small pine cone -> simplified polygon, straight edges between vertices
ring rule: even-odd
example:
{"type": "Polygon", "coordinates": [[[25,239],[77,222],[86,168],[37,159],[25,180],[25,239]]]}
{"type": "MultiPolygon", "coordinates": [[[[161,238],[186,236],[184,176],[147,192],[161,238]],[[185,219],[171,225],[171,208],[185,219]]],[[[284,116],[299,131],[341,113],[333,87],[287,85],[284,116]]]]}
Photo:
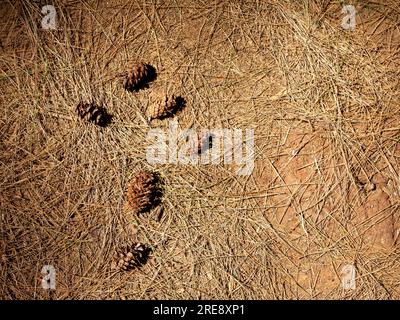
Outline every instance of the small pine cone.
{"type": "Polygon", "coordinates": [[[154,67],[148,64],[143,63],[139,63],[139,64],[132,66],[125,74],[124,86],[125,90],[130,91],[128,92],[138,91],[143,88],[148,87],[148,83],[156,79],[156,71],[154,67]]]}
{"type": "Polygon", "coordinates": [[[172,116],[177,112],[182,109],[185,105],[185,101],[182,97],[173,95],[169,96],[164,94],[154,101],[150,106],[147,111],[147,115],[150,120],[155,119],[163,119],[172,116]]]}
{"type": "Polygon", "coordinates": [[[159,186],[159,178],[158,174],[152,172],[146,171],[141,171],[129,182],[127,190],[127,203],[129,207],[134,213],[138,215],[145,212],[149,211],[158,204],[160,199],[161,193],[159,186]]]}
{"type": "Polygon", "coordinates": [[[133,244],[122,247],[117,250],[114,255],[112,263],[112,269],[119,271],[128,271],[136,268],[140,268],[142,266],[147,262],[151,249],[147,246],[143,244],[139,243],[133,243],[133,244]]]}
{"type": "Polygon", "coordinates": [[[76,110],[77,112],[79,117],[84,120],[95,124],[103,127],[107,125],[110,119],[110,117],[104,107],[98,106],[94,103],[85,103],[81,102],[77,105],[76,110]]]}

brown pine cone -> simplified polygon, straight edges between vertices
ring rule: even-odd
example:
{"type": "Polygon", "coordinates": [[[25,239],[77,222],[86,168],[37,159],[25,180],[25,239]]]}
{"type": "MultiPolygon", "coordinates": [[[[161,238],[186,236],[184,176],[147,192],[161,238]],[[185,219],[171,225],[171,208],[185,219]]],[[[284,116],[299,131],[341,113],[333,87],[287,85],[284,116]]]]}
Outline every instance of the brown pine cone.
{"type": "Polygon", "coordinates": [[[168,117],[173,116],[177,112],[184,108],[186,103],[184,99],[179,96],[175,97],[173,94],[170,96],[164,94],[155,99],[147,110],[147,115],[149,120],[156,119],[164,119],[168,117]]]}
{"type": "Polygon", "coordinates": [[[125,90],[131,92],[135,91],[139,91],[140,89],[147,88],[149,82],[154,81],[157,75],[154,67],[148,64],[142,63],[133,66],[129,68],[129,69],[125,74],[124,86],[125,90]]]}
{"type": "Polygon", "coordinates": [[[127,190],[127,202],[128,206],[134,213],[138,215],[145,212],[149,211],[160,203],[161,194],[160,181],[159,175],[156,173],[148,171],[141,171],[129,182],[127,190]]]}
{"type": "Polygon", "coordinates": [[[82,119],[86,121],[91,122],[102,127],[105,127],[110,121],[111,120],[111,116],[107,113],[106,109],[100,106],[98,106],[94,103],[85,103],[81,102],[77,105],[76,109],[78,116],[82,119]]]}
{"type": "Polygon", "coordinates": [[[144,265],[147,261],[152,250],[147,246],[143,244],[139,243],[133,243],[133,244],[122,247],[117,250],[114,255],[112,263],[112,269],[119,271],[129,271],[136,268],[139,268],[144,265]]]}

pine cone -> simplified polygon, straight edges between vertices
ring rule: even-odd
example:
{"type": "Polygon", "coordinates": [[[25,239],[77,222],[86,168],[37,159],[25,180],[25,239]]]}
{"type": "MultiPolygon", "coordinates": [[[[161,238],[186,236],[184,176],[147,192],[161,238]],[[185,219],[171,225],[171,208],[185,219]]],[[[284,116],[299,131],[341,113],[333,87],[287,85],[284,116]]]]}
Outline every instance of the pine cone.
{"type": "Polygon", "coordinates": [[[148,64],[143,63],[139,63],[139,64],[132,66],[125,74],[124,86],[125,90],[130,91],[128,92],[138,91],[141,89],[148,87],[148,83],[156,79],[156,71],[154,67],[148,64]]]}
{"type": "Polygon", "coordinates": [[[145,245],[140,243],[133,243],[133,244],[125,246],[121,248],[117,249],[114,255],[112,263],[112,269],[119,271],[128,271],[137,268],[139,268],[144,265],[147,261],[151,252],[151,249],[145,245]]]}
{"type": "Polygon", "coordinates": [[[181,110],[185,105],[185,101],[182,97],[173,95],[169,96],[164,94],[154,101],[147,110],[147,114],[150,120],[155,119],[163,119],[172,116],[177,112],[181,110]]]}
{"type": "Polygon", "coordinates": [[[159,174],[147,171],[141,171],[132,179],[128,185],[127,192],[127,203],[130,209],[136,214],[143,213],[149,211],[154,207],[159,204],[161,195],[161,190],[159,186],[160,182],[159,174]]]}
{"type": "Polygon", "coordinates": [[[81,102],[77,105],[76,110],[77,112],[79,117],[84,120],[87,121],[91,122],[97,125],[104,127],[108,124],[111,119],[111,116],[107,113],[106,109],[100,106],[98,106],[94,103],[85,103],[81,102]]]}

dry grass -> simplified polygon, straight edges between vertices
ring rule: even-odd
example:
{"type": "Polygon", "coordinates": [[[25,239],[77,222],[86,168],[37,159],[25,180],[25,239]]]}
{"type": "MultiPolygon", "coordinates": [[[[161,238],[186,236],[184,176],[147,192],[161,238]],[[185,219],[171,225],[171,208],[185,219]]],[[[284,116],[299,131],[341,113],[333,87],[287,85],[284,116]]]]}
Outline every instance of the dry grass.
{"type": "MultiPolygon", "coordinates": [[[[10,1],[2,6],[0,71],[1,105],[0,203],[1,207],[1,248],[0,290],[2,299],[342,299],[400,299],[400,261],[399,257],[400,203],[399,31],[400,9],[397,1],[353,1],[358,10],[356,31],[346,31],[341,28],[341,1],[276,1],[101,1],[67,0],[53,2],[58,11],[59,27],[57,31],[44,31],[40,27],[42,1],[10,1]],[[150,127],[144,116],[152,93],[168,89],[184,96],[188,104],[177,117],[182,128],[255,128],[256,162],[253,175],[239,178],[232,167],[220,165],[199,166],[165,165],[155,167],[165,181],[164,213],[159,222],[153,213],[137,218],[124,209],[125,186],[135,172],[150,167],[146,161],[146,135],[150,127]],[[124,274],[109,269],[115,246],[135,239],[152,245],[155,250],[144,269],[124,274]],[[144,60],[157,67],[158,79],[146,90],[132,94],[123,90],[118,76],[131,61],[144,60]],[[80,99],[102,102],[113,116],[113,123],[105,129],[78,121],[74,109],[80,99]],[[44,264],[53,264],[57,271],[57,289],[50,293],[40,287],[41,268],[44,264]],[[341,286],[341,268],[351,262],[357,269],[357,289],[346,291],[341,286]]],[[[156,127],[167,128],[168,120],[151,124],[156,127]]]]}

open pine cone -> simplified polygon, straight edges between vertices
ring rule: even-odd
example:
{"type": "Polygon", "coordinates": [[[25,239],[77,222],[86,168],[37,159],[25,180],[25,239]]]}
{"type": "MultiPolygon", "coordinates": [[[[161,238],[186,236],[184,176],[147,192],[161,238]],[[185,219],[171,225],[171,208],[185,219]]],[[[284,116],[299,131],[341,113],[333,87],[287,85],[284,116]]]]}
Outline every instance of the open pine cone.
{"type": "Polygon", "coordinates": [[[112,263],[112,269],[119,271],[128,271],[137,268],[139,268],[144,265],[147,261],[152,250],[147,246],[143,244],[139,243],[134,243],[120,248],[115,252],[112,263]]]}
{"type": "Polygon", "coordinates": [[[153,102],[147,110],[147,115],[150,120],[155,119],[163,119],[172,116],[177,112],[184,108],[186,102],[181,96],[177,96],[173,95],[169,96],[165,94],[163,94],[157,98],[153,102]]]}
{"type": "Polygon", "coordinates": [[[149,211],[160,203],[161,194],[160,183],[160,179],[158,174],[153,172],[145,171],[141,171],[129,182],[127,190],[127,203],[129,208],[136,214],[140,214],[149,211]]]}
{"type": "Polygon", "coordinates": [[[131,66],[125,74],[124,86],[125,90],[130,91],[128,92],[138,91],[141,89],[148,87],[148,83],[154,80],[157,76],[156,71],[154,67],[148,64],[143,63],[139,63],[139,64],[131,66]]]}
{"type": "Polygon", "coordinates": [[[86,121],[91,122],[102,127],[105,127],[110,121],[111,120],[111,116],[107,113],[106,109],[100,106],[98,106],[94,103],[85,103],[81,102],[77,105],[76,109],[78,116],[82,119],[86,121]]]}

